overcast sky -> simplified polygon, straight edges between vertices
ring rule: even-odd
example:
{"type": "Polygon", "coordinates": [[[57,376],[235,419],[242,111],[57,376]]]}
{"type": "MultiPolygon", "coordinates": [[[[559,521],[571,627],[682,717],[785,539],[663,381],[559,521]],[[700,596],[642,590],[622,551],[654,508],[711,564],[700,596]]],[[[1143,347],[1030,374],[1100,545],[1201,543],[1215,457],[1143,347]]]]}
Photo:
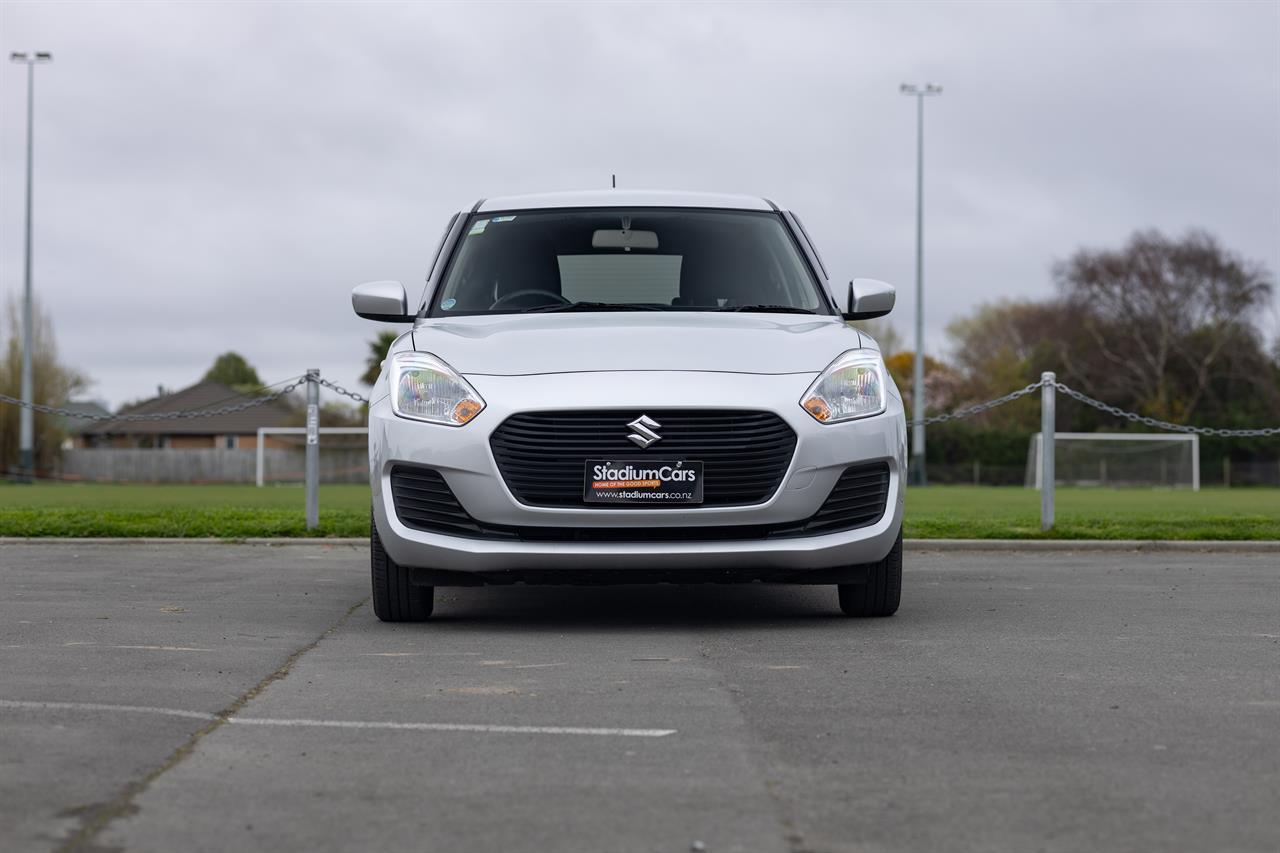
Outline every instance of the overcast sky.
{"type": "MultiPolygon", "coordinates": [[[[615,171],[621,186],[743,192],[767,196],[801,213],[835,278],[878,277],[900,286],[895,325],[906,333],[913,323],[915,103],[897,93],[901,81],[940,83],[946,92],[926,103],[926,297],[929,350],[945,350],[945,324],[983,301],[1049,294],[1049,266],[1080,246],[1116,246],[1136,228],[1208,228],[1233,249],[1280,271],[1280,4],[1276,2],[767,4],[86,3],[0,3],[1,49],[53,51],[55,62],[37,69],[35,289],[54,320],[61,354],[95,380],[90,395],[115,403],[190,384],[226,349],[243,352],[267,383],[319,366],[325,376],[354,388],[376,325],[353,317],[348,290],[361,280],[401,279],[415,298],[440,230],[452,212],[488,195],[606,186],[615,171]]],[[[6,298],[21,294],[25,72],[6,62],[0,87],[0,288],[6,298]]]]}

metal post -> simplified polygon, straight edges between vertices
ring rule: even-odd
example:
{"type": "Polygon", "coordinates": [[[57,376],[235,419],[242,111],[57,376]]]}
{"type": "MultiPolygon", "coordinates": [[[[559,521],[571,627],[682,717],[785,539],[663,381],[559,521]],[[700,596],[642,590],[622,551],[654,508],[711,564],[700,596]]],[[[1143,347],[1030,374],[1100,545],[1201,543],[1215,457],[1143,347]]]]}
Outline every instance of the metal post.
{"type": "Polygon", "coordinates": [[[1199,439],[1199,435],[1192,435],[1192,485],[1193,491],[1199,492],[1200,488],[1200,468],[1199,439]]]}
{"type": "Polygon", "coordinates": [[[34,330],[32,292],[33,129],[34,97],[34,68],[37,63],[51,61],[51,55],[44,52],[30,54],[15,52],[10,57],[12,61],[26,64],[28,76],[26,160],[25,231],[23,325],[23,343],[20,387],[20,396],[25,405],[20,408],[18,482],[29,483],[33,481],[35,472],[33,411],[30,407],[34,402],[33,379],[33,338],[34,330]]]}
{"type": "Polygon", "coordinates": [[[917,99],[917,187],[916,210],[916,336],[913,369],[912,416],[914,421],[911,442],[910,480],[915,485],[926,485],[924,407],[924,315],[923,282],[923,100],[925,96],[941,94],[943,88],[927,82],[923,87],[904,83],[900,88],[901,94],[913,96],[917,99]]]}
{"type": "Polygon", "coordinates": [[[307,390],[305,472],[306,508],[306,527],[309,531],[318,527],[319,501],[318,497],[319,475],[319,415],[318,411],[319,369],[308,369],[306,375],[307,390]]]}
{"type": "Polygon", "coordinates": [[[1041,377],[1042,387],[1042,421],[1040,455],[1041,473],[1041,523],[1042,531],[1048,531],[1054,526],[1055,514],[1055,450],[1054,435],[1056,416],[1056,377],[1054,372],[1044,372],[1041,377]]]}
{"type": "Polygon", "coordinates": [[[259,489],[264,486],[264,463],[265,459],[264,444],[264,428],[259,426],[257,433],[255,479],[256,485],[259,489]]]}

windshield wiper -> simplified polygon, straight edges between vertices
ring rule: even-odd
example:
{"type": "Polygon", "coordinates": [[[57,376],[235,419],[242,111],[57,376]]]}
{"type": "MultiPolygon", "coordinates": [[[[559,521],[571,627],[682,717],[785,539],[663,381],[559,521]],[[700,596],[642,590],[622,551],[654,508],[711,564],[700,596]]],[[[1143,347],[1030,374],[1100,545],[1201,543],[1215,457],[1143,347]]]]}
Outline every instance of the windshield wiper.
{"type": "Polygon", "coordinates": [[[658,311],[663,309],[656,306],[634,303],[611,303],[580,301],[537,307],[526,309],[523,313],[541,313],[586,311],[658,311]]]}
{"type": "Polygon", "coordinates": [[[793,306],[777,305],[745,305],[743,306],[736,306],[719,308],[717,311],[728,312],[784,313],[813,314],[816,313],[811,310],[793,306]]]}

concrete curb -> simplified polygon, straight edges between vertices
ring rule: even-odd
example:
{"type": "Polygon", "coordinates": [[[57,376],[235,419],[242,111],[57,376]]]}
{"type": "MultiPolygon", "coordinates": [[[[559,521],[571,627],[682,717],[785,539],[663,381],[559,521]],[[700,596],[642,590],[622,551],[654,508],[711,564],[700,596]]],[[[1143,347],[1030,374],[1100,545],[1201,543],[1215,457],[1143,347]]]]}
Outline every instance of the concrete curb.
{"type": "Polygon", "coordinates": [[[906,550],[917,552],[1116,552],[1229,552],[1280,553],[1280,540],[1094,540],[1046,539],[1042,540],[948,539],[907,539],[904,543],[906,550]]]}
{"type": "Polygon", "coordinates": [[[336,537],[328,538],[286,537],[264,538],[170,537],[51,537],[0,537],[0,546],[21,544],[26,545],[81,545],[86,546],[109,545],[238,545],[271,546],[369,546],[369,537],[336,537]]]}
{"type": "MultiPolygon", "coordinates": [[[[1280,540],[1092,540],[906,539],[905,549],[914,552],[1226,552],[1280,553],[1280,540]]],[[[144,538],[0,537],[0,545],[77,545],[81,546],[140,545],[244,545],[278,547],[312,546],[331,547],[367,547],[370,541],[364,537],[342,538],[256,538],[234,539],[210,538],[144,538]]]]}

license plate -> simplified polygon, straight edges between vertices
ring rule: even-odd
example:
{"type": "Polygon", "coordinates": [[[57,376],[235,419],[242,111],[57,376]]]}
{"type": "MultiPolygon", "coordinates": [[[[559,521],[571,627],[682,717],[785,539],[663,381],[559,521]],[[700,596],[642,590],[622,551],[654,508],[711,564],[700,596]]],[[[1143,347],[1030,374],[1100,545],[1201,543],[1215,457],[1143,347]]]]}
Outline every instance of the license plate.
{"type": "Polygon", "coordinates": [[[585,471],[584,501],[588,503],[657,506],[700,504],[703,500],[703,462],[694,460],[641,458],[614,460],[587,460],[585,471]]]}

